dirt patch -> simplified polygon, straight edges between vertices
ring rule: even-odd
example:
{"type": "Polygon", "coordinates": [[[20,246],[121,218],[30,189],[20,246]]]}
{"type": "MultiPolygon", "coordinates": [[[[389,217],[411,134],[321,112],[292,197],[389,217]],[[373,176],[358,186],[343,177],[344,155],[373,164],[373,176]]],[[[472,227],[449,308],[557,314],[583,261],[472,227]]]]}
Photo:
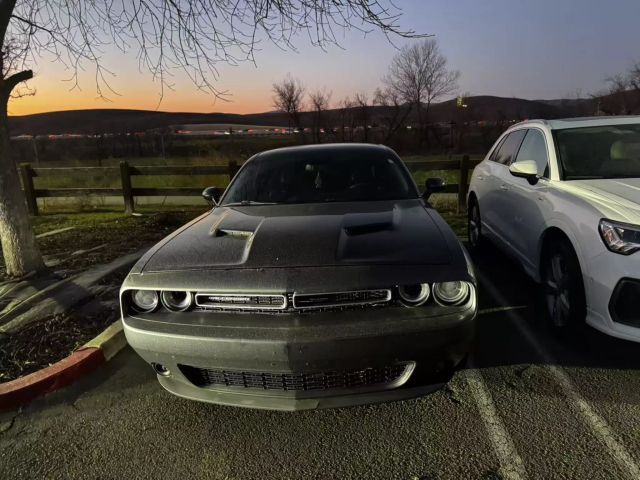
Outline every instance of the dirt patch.
{"type": "Polygon", "coordinates": [[[0,382],[6,382],[34,372],[55,363],[69,355],[76,349],[96,336],[117,319],[119,314],[117,308],[103,308],[91,315],[78,315],[73,313],[53,316],[41,321],[30,324],[19,331],[0,340],[0,382]]]}
{"type": "MultiPolygon", "coordinates": [[[[151,245],[205,211],[201,208],[190,208],[182,210],[169,211],[158,213],[145,213],[140,216],[127,216],[120,213],[108,212],[45,215],[34,218],[34,230],[39,234],[71,226],[76,228],[64,232],[38,239],[38,244],[45,259],[60,276],[65,277],[96,265],[109,262],[119,257],[151,245]]],[[[0,255],[0,281],[6,280],[3,260],[0,255]]]]}
{"type": "MultiPolygon", "coordinates": [[[[126,216],[115,213],[104,213],[61,215],[49,215],[36,218],[35,233],[40,233],[70,226],[75,229],[39,239],[38,243],[46,258],[60,260],[53,270],[62,277],[83,271],[93,266],[106,263],[122,256],[152,245],[200,214],[203,210],[184,210],[159,213],[152,213],[141,216],[126,216]],[[96,246],[107,245],[92,251],[96,246]]],[[[51,316],[37,322],[31,323],[23,328],[0,339],[0,383],[9,381],[46,367],[64,358],[99,334],[119,317],[117,292],[127,272],[121,272],[107,276],[99,284],[99,292],[90,304],[65,314],[51,316]]],[[[0,263],[0,280],[4,270],[0,263]]]]}

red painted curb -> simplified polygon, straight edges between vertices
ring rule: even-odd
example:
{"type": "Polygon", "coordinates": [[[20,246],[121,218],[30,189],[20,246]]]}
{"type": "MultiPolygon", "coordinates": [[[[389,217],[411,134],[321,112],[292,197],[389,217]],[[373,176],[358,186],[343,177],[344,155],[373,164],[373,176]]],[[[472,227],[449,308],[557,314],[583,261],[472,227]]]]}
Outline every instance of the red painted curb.
{"type": "Polygon", "coordinates": [[[82,376],[91,372],[106,361],[102,349],[98,348],[84,348],[73,353],[62,360],[46,368],[20,378],[4,383],[0,383],[0,410],[14,408],[60,388],[69,385],[82,376]]]}

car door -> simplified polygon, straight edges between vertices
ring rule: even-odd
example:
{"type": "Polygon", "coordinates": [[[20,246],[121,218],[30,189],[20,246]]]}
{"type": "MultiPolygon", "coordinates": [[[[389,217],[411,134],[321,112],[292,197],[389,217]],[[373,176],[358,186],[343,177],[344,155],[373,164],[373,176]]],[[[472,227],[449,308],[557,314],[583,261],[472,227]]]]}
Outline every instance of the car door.
{"type": "Polygon", "coordinates": [[[510,245],[510,237],[512,233],[510,224],[511,208],[507,199],[508,183],[510,175],[508,167],[518,150],[526,133],[525,129],[513,131],[506,136],[495,156],[493,161],[488,162],[488,169],[486,181],[486,193],[480,202],[480,208],[483,226],[489,235],[508,246],[510,245]]]}
{"type": "MultiPolygon", "coordinates": [[[[506,138],[506,136],[502,136],[496,143],[485,159],[481,163],[477,165],[473,171],[469,189],[473,191],[480,204],[482,212],[486,205],[488,211],[491,200],[490,194],[492,193],[492,173],[493,169],[492,166],[499,151],[501,146],[506,138]]],[[[487,219],[483,217],[482,220],[484,230],[489,234],[491,227],[486,225],[487,219]]]]}
{"type": "Polygon", "coordinates": [[[549,176],[549,158],[547,142],[543,131],[536,128],[528,129],[513,162],[529,160],[535,161],[538,167],[538,180],[533,182],[527,179],[509,175],[505,182],[507,188],[505,198],[510,207],[506,221],[508,225],[510,244],[515,254],[528,269],[535,268],[534,261],[540,233],[544,224],[544,212],[548,207],[547,195],[549,176]]]}

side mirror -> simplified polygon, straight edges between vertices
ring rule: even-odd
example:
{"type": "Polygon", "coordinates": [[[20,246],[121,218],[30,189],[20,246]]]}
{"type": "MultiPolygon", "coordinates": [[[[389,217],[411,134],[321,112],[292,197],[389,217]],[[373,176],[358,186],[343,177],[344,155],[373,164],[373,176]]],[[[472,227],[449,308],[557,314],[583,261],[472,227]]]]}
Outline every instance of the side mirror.
{"type": "Polygon", "coordinates": [[[422,197],[426,200],[428,200],[430,196],[434,193],[442,192],[445,188],[446,184],[442,178],[435,178],[431,177],[426,179],[425,184],[425,191],[422,197]]]}
{"type": "Polygon", "coordinates": [[[532,160],[523,160],[512,163],[509,167],[509,170],[512,175],[517,177],[524,178],[530,181],[537,181],[538,177],[538,167],[536,162],[532,160]]]}
{"type": "Polygon", "coordinates": [[[221,188],[212,186],[204,189],[202,193],[202,197],[210,203],[215,206],[217,206],[219,200],[223,192],[221,188]]]}

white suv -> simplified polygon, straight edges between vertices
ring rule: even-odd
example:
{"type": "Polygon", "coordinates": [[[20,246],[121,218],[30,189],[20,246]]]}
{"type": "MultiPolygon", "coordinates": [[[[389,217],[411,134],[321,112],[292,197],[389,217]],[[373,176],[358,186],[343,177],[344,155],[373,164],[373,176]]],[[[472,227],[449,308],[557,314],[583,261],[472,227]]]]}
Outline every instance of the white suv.
{"type": "Polygon", "coordinates": [[[468,200],[470,245],[477,249],[486,237],[519,261],[529,275],[541,284],[550,322],[558,328],[571,327],[584,322],[610,335],[640,342],[640,117],[606,117],[546,121],[534,120],[514,125],[500,137],[487,156],[476,168],[471,179],[468,200]]]}

